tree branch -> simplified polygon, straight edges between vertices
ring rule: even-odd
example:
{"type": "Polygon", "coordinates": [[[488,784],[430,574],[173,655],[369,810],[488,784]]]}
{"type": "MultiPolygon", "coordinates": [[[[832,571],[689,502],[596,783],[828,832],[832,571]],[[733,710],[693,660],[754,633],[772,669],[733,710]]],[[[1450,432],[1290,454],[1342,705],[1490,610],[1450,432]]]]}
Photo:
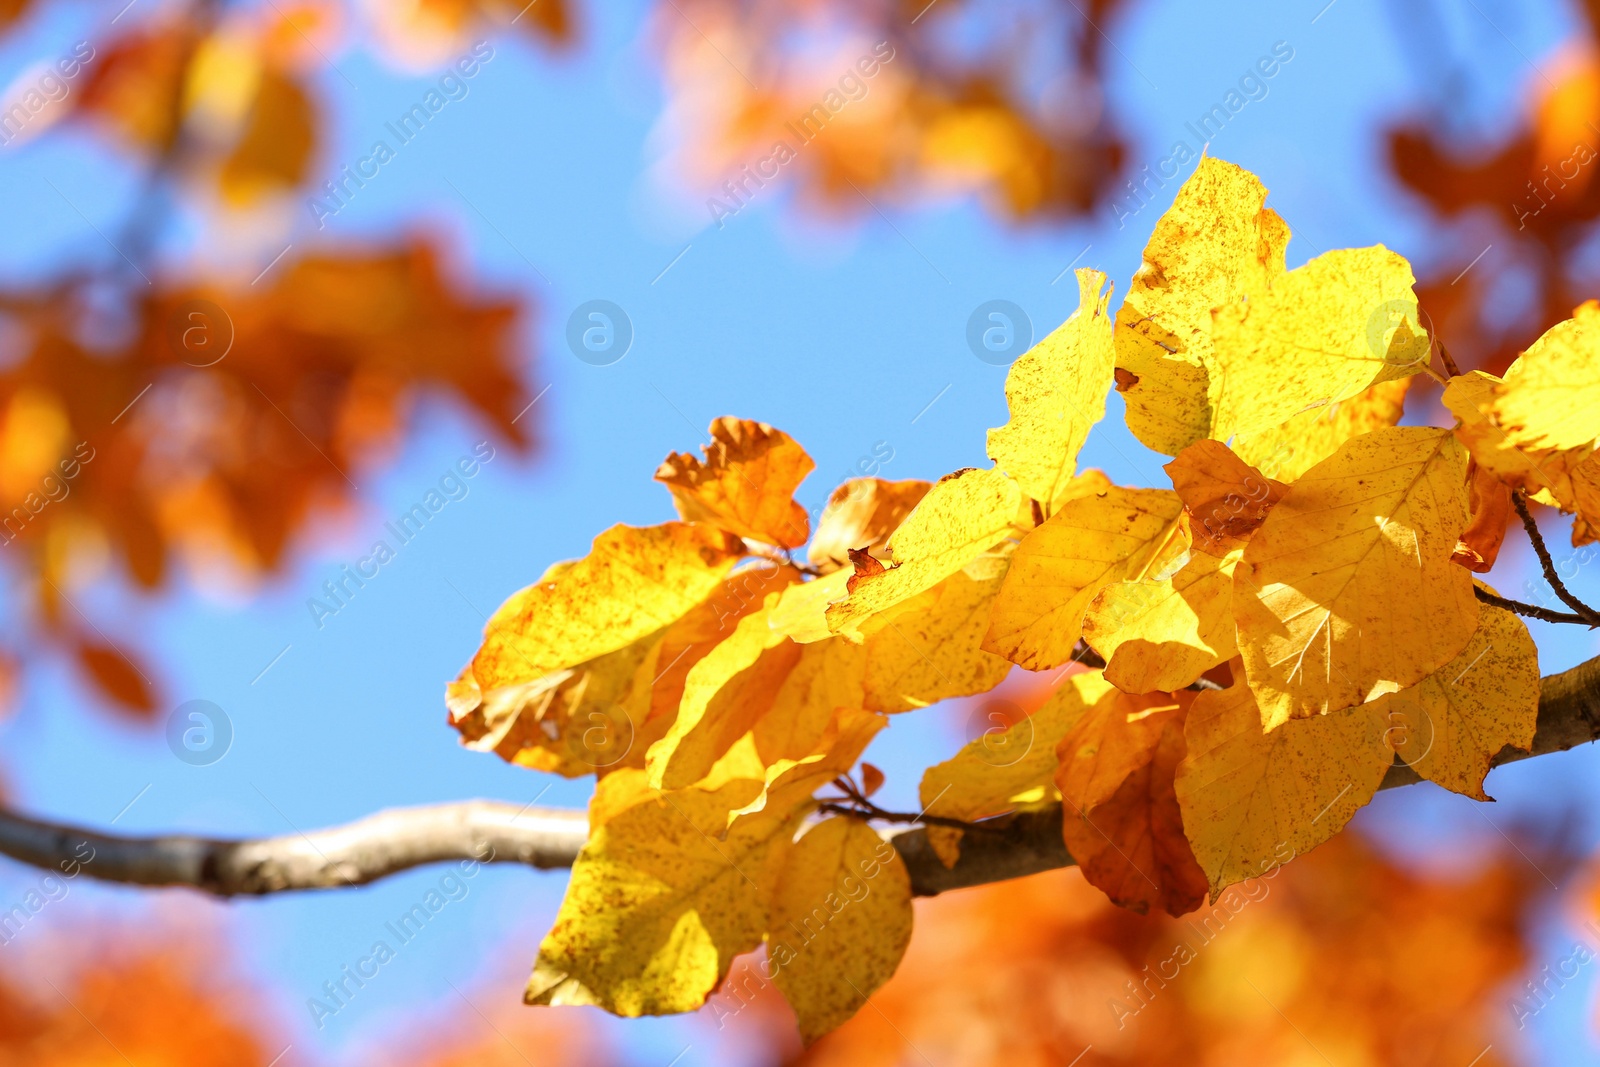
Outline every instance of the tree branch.
{"type": "Polygon", "coordinates": [[[413,867],[456,860],[520,863],[541,868],[570,867],[588,833],[586,813],[481,800],[379,812],[346,825],[304,834],[240,841],[181,835],[121,837],[33,819],[0,810],[0,853],[42,869],[85,875],[107,881],[151,886],[184,885],[222,896],[258,895],[289,890],[332,888],[361,885],[413,867]]]}
{"type": "MultiPolygon", "coordinates": [[[[189,836],[123,837],[32,819],[0,809],[0,853],[47,871],[77,874],[124,884],[189,887],[225,897],[362,885],[414,867],[456,860],[520,864],[547,869],[570,867],[588,835],[586,813],[483,800],[384,811],[343,826],[302,834],[242,841],[189,836]]],[[[927,896],[1072,865],[1062,837],[1060,805],[984,821],[985,832],[965,835],[957,865],[947,869],[933,852],[923,826],[888,836],[908,866],[915,894],[927,896]]],[[[1491,765],[1565,750],[1600,739],[1600,661],[1600,656],[1542,681],[1538,725],[1531,752],[1503,748],[1491,765]]],[[[1379,788],[1406,786],[1420,780],[1409,767],[1397,762],[1379,788]]]]}

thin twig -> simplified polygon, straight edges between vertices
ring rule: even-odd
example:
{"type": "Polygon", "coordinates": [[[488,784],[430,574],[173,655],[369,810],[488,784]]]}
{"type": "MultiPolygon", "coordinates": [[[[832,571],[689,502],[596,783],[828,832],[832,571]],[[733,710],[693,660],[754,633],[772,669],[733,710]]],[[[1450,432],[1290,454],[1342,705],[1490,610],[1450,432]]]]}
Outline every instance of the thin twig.
{"type": "Polygon", "coordinates": [[[749,539],[744,540],[746,554],[781,567],[790,567],[810,577],[819,577],[822,573],[809,563],[797,562],[789,549],[782,549],[749,539]]]}
{"type": "Polygon", "coordinates": [[[1586,604],[1565,586],[1556,571],[1554,562],[1540,531],[1527,506],[1522,491],[1513,491],[1511,495],[1512,503],[1518,514],[1541,564],[1546,579],[1558,597],[1592,625],[1600,625],[1600,612],[1586,604]]]}
{"type": "Polygon", "coordinates": [[[839,798],[823,798],[819,811],[867,820],[874,820],[899,824],[927,824],[965,831],[996,832],[997,827],[993,825],[928,814],[924,811],[917,814],[890,812],[872,803],[848,776],[841,775],[831,783],[846,795],[839,798]]]}
{"type": "Polygon", "coordinates": [[[1501,597],[1480,587],[1475,587],[1474,591],[1478,600],[1524,616],[1551,623],[1581,625],[1593,628],[1597,625],[1584,616],[1556,611],[1501,597]]]}

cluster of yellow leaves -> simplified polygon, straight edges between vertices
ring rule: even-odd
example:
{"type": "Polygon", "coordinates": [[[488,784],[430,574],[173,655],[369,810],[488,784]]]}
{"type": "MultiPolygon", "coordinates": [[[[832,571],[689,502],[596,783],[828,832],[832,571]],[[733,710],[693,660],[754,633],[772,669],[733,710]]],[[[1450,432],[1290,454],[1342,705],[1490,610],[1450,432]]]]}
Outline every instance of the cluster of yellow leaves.
{"type": "Polygon", "coordinates": [[[1060,801],[1065,844],[1087,880],[1124,907],[1180,914],[1327,841],[1369,800],[1397,759],[1443,787],[1480,799],[1493,756],[1531,745],[1540,694],[1537,652],[1520,618],[1481,599],[1473,572],[1492,566],[1511,488],[1534,490],[1485,427],[1527,456],[1593,452],[1600,429],[1600,311],[1592,304],[1531,348],[1503,382],[1458,377],[1452,389],[1479,388],[1479,404],[1457,429],[1396,425],[1406,376],[1432,368],[1405,261],[1383,248],[1332,251],[1291,272],[1284,267],[1289,234],[1254,175],[1207,157],[1159,222],[1121,311],[1112,319],[1104,274],[1080,269],[1078,310],[1008,372],[1009,421],[987,435],[992,468],[964,468],[931,485],[848,482],[824,511],[806,568],[792,562],[811,525],[792,495],[812,464],[795,442],[769,426],[728,418],[713,423],[704,458],[673,453],[659,469],[683,521],[605,532],[585,559],[556,566],[497,612],[473,661],[449,690],[452,715],[468,742],[532,767],[602,775],[591,810],[592,834],[527,993],[535,1002],[596,1004],[623,1015],[692,1010],[724,979],[734,958],[765,944],[767,975],[789,998],[808,1042],[850,1016],[894,969],[910,929],[906,870],[863,821],[867,806],[811,823],[816,791],[850,770],[889,715],[998,686],[1011,665],[1054,672],[1054,692],[1034,714],[990,731],[926,773],[920,787],[936,855],[953,866],[972,822],[1060,801]],[[1169,456],[1170,488],[1117,487],[1078,457],[1115,384],[1134,434],[1169,456]]]}
{"type": "Polygon", "coordinates": [[[69,97],[77,117],[102,127],[135,152],[156,156],[173,151],[180,135],[188,140],[186,169],[213,188],[232,207],[249,207],[269,196],[286,194],[308,179],[317,148],[319,117],[310,85],[318,38],[328,47],[327,24],[333,14],[319,5],[303,4],[210,25],[182,11],[138,26],[112,40],[89,65],[82,93],[69,97]]]}
{"type": "Polygon", "coordinates": [[[899,856],[862,822],[835,816],[796,836],[822,787],[850,770],[889,715],[993,688],[1009,664],[980,647],[1006,560],[995,548],[1015,530],[1022,498],[1003,474],[970,471],[933,486],[860,478],[836,492],[819,519],[812,567],[800,568],[782,554],[806,543],[811,519],[792,496],[813,462],[787,434],[757,422],[723,417],[712,424],[703,456],[670,454],[655,475],[669,491],[682,520],[644,528],[618,526],[600,536],[584,559],[556,565],[494,613],[475,658],[448,690],[450,714],[468,744],[538,770],[601,776],[591,808],[592,838],[576,865],[563,912],[543,946],[527,996],[541,1004],[594,1003],[624,1015],[692,1010],[721,982],[734,958],[766,943],[777,984],[792,998],[807,1036],[818,1036],[849,1016],[894,969],[910,931],[909,881],[899,856]],[[844,569],[828,553],[831,544],[862,562],[844,569]]]}

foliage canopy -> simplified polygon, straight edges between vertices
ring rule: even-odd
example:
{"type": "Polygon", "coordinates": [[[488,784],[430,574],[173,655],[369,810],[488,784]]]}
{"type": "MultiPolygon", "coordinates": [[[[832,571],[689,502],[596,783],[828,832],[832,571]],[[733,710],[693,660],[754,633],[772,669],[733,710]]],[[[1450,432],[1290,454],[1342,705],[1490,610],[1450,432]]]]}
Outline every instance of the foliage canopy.
{"type": "Polygon", "coordinates": [[[1028,719],[985,735],[925,773],[921,794],[941,859],[950,864],[986,818],[1060,800],[1065,843],[1089,881],[1121,906],[1179,914],[1330,839],[1371,796],[1397,757],[1440,786],[1480,799],[1492,756],[1532,742],[1539,701],[1538,654],[1522,620],[1475,575],[1492,569],[1515,493],[1574,514],[1574,544],[1590,541],[1600,512],[1600,307],[1588,303],[1530,347],[1505,375],[1450,375],[1452,427],[1398,426],[1409,376],[1439,373],[1405,259],[1382,247],[1331,251],[1288,271],[1288,230],[1252,173],[1207,157],[1158,223],[1114,321],[1101,272],[1081,269],[1079,309],[1008,372],[1009,421],[987,435],[992,468],[957,470],[933,484],[857,479],[839,487],[819,520],[808,564],[794,561],[808,526],[792,493],[813,464],[781,430],[733,417],[713,422],[704,459],[674,453],[659,470],[683,521],[605,531],[584,560],[558,564],[500,608],[448,701],[466,743],[538,770],[598,774],[589,839],[526,993],[533,1004],[595,1004],[622,1015],[692,1011],[720,985],[736,957],[765,945],[764,974],[786,994],[808,1042],[850,1017],[893,972],[910,938],[910,897],[904,864],[865,824],[881,773],[856,761],[892,716],[994,688],[1014,665],[1053,673],[1054,695],[1028,719]],[[1126,488],[1078,465],[1078,454],[1115,386],[1135,437],[1169,457],[1170,487],[1126,488]]]}

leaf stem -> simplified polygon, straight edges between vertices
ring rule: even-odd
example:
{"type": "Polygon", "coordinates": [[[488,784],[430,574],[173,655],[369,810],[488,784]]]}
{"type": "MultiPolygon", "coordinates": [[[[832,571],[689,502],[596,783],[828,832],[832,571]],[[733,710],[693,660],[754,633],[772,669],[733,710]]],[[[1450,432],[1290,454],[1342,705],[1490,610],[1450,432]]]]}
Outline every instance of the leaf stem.
{"type": "Polygon", "coordinates": [[[1460,376],[1462,372],[1459,367],[1455,362],[1442,342],[1438,342],[1438,347],[1441,361],[1447,373],[1452,378],[1460,376]]]}

